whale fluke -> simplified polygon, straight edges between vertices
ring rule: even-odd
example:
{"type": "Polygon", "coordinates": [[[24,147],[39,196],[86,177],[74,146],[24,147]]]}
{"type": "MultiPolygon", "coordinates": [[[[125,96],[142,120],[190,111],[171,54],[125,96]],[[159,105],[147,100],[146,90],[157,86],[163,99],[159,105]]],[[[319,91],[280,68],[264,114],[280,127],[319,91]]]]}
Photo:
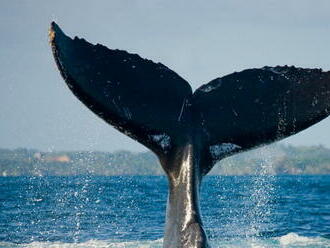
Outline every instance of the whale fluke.
{"type": "Polygon", "coordinates": [[[91,110],[120,131],[138,141],[155,152],[159,154],[168,152],[169,146],[184,128],[186,116],[181,113],[185,100],[191,98],[192,92],[190,85],[181,77],[160,63],[154,63],[150,60],[144,59],[136,54],[130,54],[125,51],[109,49],[99,44],[93,45],[76,37],[72,39],[64,34],[56,23],[52,23],[50,34],[52,49],[59,69],[68,86],[77,97],[91,110]]]}
{"type": "Polygon", "coordinates": [[[250,69],[235,73],[213,80],[197,89],[193,96],[193,102],[195,118],[201,120],[204,133],[208,136],[209,144],[214,162],[234,153],[246,150],[284,138],[297,133],[318,122],[329,115],[330,111],[330,72],[323,72],[319,69],[305,69],[286,66],[264,67],[260,69],[250,69]]]}
{"type": "Polygon", "coordinates": [[[209,172],[217,161],[232,154],[240,152],[290,136],[316,123],[330,114],[330,72],[324,72],[319,69],[305,69],[285,66],[267,67],[246,70],[216,79],[202,86],[193,93],[189,84],[176,73],[160,63],[156,63],[125,51],[109,49],[99,44],[94,45],[76,37],[72,39],[64,34],[54,21],[50,30],[50,42],[57,66],[70,89],[82,102],[96,114],[122,132],[141,143],[157,154],[169,180],[169,194],[167,208],[164,247],[171,248],[179,248],[209,247],[201,219],[199,205],[199,191],[202,178],[209,172]]]}

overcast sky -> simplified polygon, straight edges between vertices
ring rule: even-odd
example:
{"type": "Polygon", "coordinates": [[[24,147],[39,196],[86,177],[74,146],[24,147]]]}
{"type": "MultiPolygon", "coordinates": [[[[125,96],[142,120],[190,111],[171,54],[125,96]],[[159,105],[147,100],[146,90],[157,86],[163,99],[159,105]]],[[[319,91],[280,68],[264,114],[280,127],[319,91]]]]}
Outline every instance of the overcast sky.
{"type": "MultiPolygon", "coordinates": [[[[210,0],[206,1],[184,0],[130,0],[78,1],[58,0],[54,1],[40,0],[0,0],[0,9],[0,147],[5,148],[25,147],[46,150],[96,150],[111,151],[125,149],[136,151],[146,150],[143,146],[120,133],[97,117],[73,96],[64,83],[55,65],[48,42],[47,32],[51,21],[55,20],[68,35],[83,37],[92,43],[101,43],[111,48],[125,49],[166,65],[188,80],[194,89],[217,77],[248,68],[279,65],[292,65],[330,70],[330,0],[210,0]]],[[[323,144],[330,148],[330,117],[320,123],[299,134],[284,141],[296,145],[323,144]]]]}

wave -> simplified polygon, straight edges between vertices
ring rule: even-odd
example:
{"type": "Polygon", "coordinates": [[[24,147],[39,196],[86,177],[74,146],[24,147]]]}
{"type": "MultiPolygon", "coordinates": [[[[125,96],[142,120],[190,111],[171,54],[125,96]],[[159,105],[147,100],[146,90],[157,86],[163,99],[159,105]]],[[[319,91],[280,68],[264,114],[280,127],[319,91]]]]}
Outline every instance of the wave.
{"type": "MultiPolygon", "coordinates": [[[[330,248],[330,239],[319,237],[309,237],[301,236],[295,233],[290,233],[280,237],[270,238],[265,239],[261,238],[234,239],[225,241],[221,240],[213,240],[210,245],[215,248],[330,248]]],[[[143,241],[126,241],[128,242],[105,240],[90,240],[85,242],[79,243],[48,242],[34,242],[22,244],[17,244],[5,242],[0,242],[0,247],[3,248],[161,248],[163,242],[162,238],[157,240],[143,241]]]]}
{"type": "Polygon", "coordinates": [[[90,240],[85,242],[79,243],[74,243],[52,242],[34,242],[22,244],[16,244],[5,242],[0,242],[0,247],[3,248],[138,248],[136,247],[143,248],[154,248],[162,247],[163,240],[143,241],[130,241],[124,242],[105,240],[106,241],[100,240],[90,240]]]}

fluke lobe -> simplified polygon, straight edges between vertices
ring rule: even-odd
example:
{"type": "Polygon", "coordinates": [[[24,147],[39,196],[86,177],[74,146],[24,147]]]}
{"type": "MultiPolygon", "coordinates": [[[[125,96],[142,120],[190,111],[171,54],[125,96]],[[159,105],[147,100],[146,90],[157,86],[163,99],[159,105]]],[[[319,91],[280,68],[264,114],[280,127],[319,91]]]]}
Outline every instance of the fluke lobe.
{"type": "Polygon", "coordinates": [[[56,63],[65,81],[73,93],[92,111],[120,131],[141,143],[150,149],[157,155],[169,181],[169,194],[167,206],[164,248],[186,248],[209,247],[200,214],[199,201],[199,194],[202,178],[209,172],[216,162],[230,155],[281,139],[296,133],[316,123],[329,115],[330,107],[330,72],[323,72],[319,69],[305,69],[285,66],[267,67],[246,70],[215,79],[199,88],[193,93],[189,84],[176,73],[160,63],[156,63],[125,51],[109,49],[99,44],[94,45],[76,37],[72,39],[64,34],[57,24],[52,22],[50,32],[50,42],[56,63]]]}

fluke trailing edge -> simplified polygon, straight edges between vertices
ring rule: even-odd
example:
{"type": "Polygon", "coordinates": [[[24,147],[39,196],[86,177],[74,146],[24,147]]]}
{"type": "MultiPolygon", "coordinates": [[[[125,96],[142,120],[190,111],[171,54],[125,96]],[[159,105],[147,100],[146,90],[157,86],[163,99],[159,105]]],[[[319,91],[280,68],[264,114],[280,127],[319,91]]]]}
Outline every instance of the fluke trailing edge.
{"type": "Polygon", "coordinates": [[[112,50],[98,44],[94,45],[76,37],[72,39],[64,34],[57,24],[52,23],[50,31],[50,42],[57,65],[64,79],[71,90],[82,102],[96,114],[119,130],[152,150],[159,158],[169,180],[169,194],[167,208],[164,247],[190,247],[209,247],[200,216],[199,203],[199,191],[202,177],[208,173],[216,162],[227,156],[284,138],[300,131],[316,123],[329,115],[330,107],[330,73],[317,69],[305,69],[285,66],[269,67],[258,69],[250,69],[218,78],[202,86],[193,93],[189,84],[177,74],[163,65],[120,50],[112,50]]]}

